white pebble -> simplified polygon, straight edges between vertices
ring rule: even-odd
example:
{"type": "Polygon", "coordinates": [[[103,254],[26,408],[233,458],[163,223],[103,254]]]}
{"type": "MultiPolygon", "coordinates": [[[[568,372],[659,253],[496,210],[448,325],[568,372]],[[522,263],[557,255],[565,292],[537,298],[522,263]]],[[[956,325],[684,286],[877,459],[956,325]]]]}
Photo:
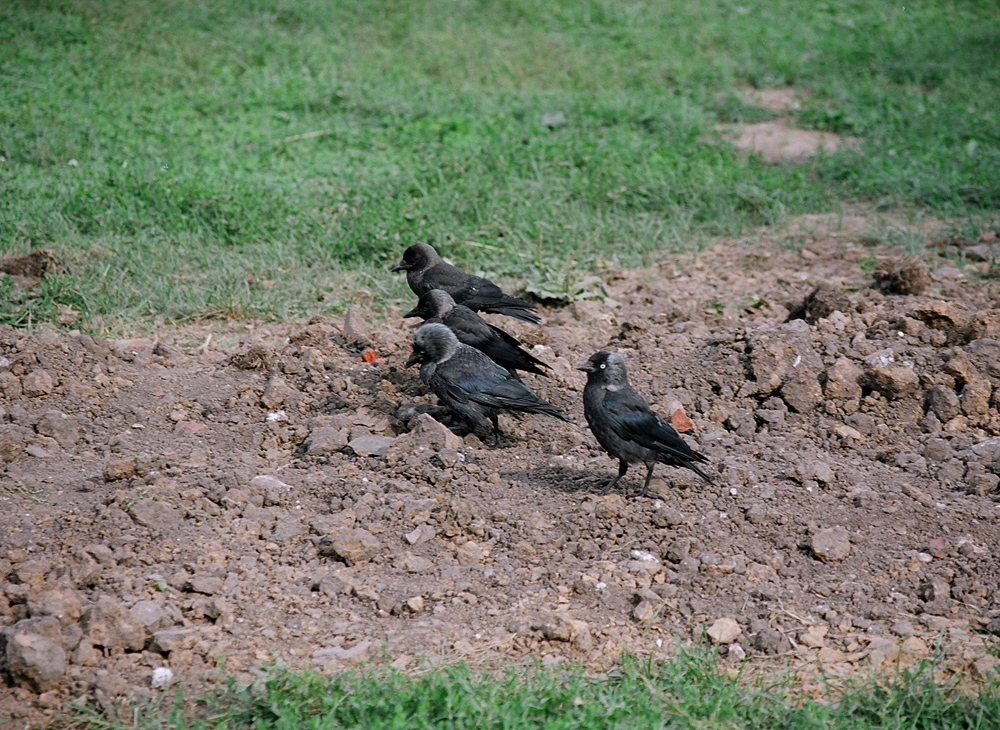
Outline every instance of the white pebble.
{"type": "Polygon", "coordinates": [[[171,669],[167,667],[158,667],[154,669],[151,682],[151,687],[154,689],[159,689],[168,687],[173,678],[173,673],[171,669]]]}

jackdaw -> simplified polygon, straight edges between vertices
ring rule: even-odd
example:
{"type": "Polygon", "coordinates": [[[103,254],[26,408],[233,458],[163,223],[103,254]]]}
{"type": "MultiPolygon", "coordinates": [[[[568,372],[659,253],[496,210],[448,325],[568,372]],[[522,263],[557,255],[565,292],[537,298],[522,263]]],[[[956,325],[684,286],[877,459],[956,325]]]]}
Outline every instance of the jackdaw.
{"type": "Polygon", "coordinates": [[[421,296],[417,306],[404,314],[404,318],[419,317],[428,322],[441,322],[454,332],[459,341],[484,353],[501,366],[512,371],[518,370],[548,376],[541,368],[549,368],[547,364],[535,358],[521,347],[521,343],[514,337],[484,320],[464,305],[458,305],[448,293],[439,289],[432,289],[421,296]]]}
{"type": "Polygon", "coordinates": [[[392,268],[393,272],[405,270],[409,287],[419,297],[433,289],[441,289],[450,294],[456,303],[461,304],[472,310],[506,315],[534,323],[540,322],[539,317],[528,310],[536,309],[535,305],[508,295],[492,282],[484,278],[468,274],[440,260],[436,250],[428,244],[417,242],[407,248],[401,261],[392,268]]]}
{"type": "Polygon", "coordinates": [[[421,363],[420,379],[437,395],[441,402],[455,412],[476,435],[485,441],[490,431],[490,422],[495,441],[499,439],[498,413],[505,410],[516,417],[520,411],[548,415],[566,421],[570,421],[559,408],[539,398],[510,372],[495,363],[482,352],[459,342],[454,333],[442,323],[425,323],[415,331],[413,351],[405,366],[421,363]]]}
{"type": "Polygon", "coordinates": [[[696,466],[695,462],[708,462],[705,456],[692,450],[673,427],[652,410],[644,399],[628,383],[625,362],[620,354],[600,351],[592,355],[588,361],[576,369],[587,372],[588,378],[583,397],[585,417],[596,439],[609,454],[620,461],[618,476],[611,480],[601,492],[606,494],[627,472],[629,464],[644,463],[647,467],[647,475],[641,495],[646,496],[656,462],[685,467],[693,471],[710,483],[712,479],[696,466]]]}

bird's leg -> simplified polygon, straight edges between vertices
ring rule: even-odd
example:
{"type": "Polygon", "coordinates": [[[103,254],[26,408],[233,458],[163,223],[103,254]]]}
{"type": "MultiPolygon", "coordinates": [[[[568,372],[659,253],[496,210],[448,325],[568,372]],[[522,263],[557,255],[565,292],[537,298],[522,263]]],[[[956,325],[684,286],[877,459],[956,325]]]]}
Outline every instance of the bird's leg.
{"type": "Polygon", "coordinates": [[[620,479],[626,475],[628,468],[628,464],[625,460],[620,460],[619,472],[617,476],[608,483],[600,493],[602,495],[606,495],[612,487],[616,485],[620,479]]]}
{"type": "Polygon", "coordinates": [[[494,414],[490,416],[493,427],[495,445],[499,445],[500,432],[498,418],[498,414],[494,414]]]}
{"type": "Polygon", "coordinates": [[[648,496],[648,489],[653,473],[655,467],[655,463],[647,463],[647,468],[648,470],[643,489],[641,493],[637,496],[645,497],[648,496]]]}

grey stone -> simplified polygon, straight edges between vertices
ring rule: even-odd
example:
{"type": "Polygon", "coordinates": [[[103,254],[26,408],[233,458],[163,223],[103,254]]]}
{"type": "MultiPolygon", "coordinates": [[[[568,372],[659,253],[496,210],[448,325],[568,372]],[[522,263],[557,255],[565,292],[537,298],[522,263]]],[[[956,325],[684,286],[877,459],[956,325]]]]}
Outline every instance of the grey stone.
{"type": "Polygon", "coordinates": [[[890,400],[902,398],[914,394],[919,388],[919,379],[913,368],[902,365],[888,365],[884,367],[877,366],[870,369],[864,374],[865,384],[872,389],[877,391],[890,400]]]}
{"type": "Polygon", "coordinates": [[[78,593],[71,586],[57,586],[29,594],[28,601],[28,611],[31,616],[53,616],[64,626],[76,622],[81,618],[83,611],[83,604],[78,593]]]}
{"type": "Polygon", "coordinates": [[[275,525],[272,535],[272,539],[279,542],[283,542],[307,533],[309,528],[298,518],[293,517],[280,520],[275,525]]]}
{"type": "Polygon", "coordinates": [[[277,374],[273,374],[269,379],[261,398],[262,405],[270,410],[278,408],[294,391],[287,383],[282,375],[277,374]]]}
{"type": "Polygon", "coordinates": [[[817,558],[824,562],[838,562],[843,560],[850,554],[851,546],[847,530],[842,526],[833,526],[835,527],[821,529],[812,535],[810,542],[810,548],[817,558]]]}
{"type": "Polygon", "coordinates": [[[12,424],[0,424],[0,462],[4,462],[8,463],[14,461],[23,451],[28,433],[26,429],[20,426],[12,424]]]}
{"type": "Polygon", "coordinates": [[[943,385],[937,385],[928,392],[926,398],[926,403],[927,409],[934,413],[941,422],[944,423],[961,414],[960,402],[958,397],[952,389],[943,385]]]}
{"type": "Polygon", "coordinates": [[[410,532],[403,536],[408,544],[416,546],[431,539],[436,536],[437,532],[435,528],[427,524],[422,524],[410,532]]]}
{"type": "Polygon", "coordinates": [[[775,629],[766,627],[759,630],[752,638],[751,645],[755,650],[768,655],[784,654],[792,650],[792,643],[782,633],[775,629]]]}
{"type": "Polygon", "coordinates": [[[175,527],[184,519],[179,511],[163,501],[150,499],[141,499],[136,501],[129,511],[134,521],[141,526],[156,530],[163,530],[175,527]]]}
{"type": "Polygon", "coordinates": [[[690,538],[679,538],[669,545],[664,552],[664,557],[671,562],[676,563],[680,563],[689,557],[690,549],[690,538]]]}
{"type": "Polygon", "coordinates": [[[85,612],[80,625],[95,645],[110,650],[116,649],[141,650],[145,643],[146,634],[143,626],[119,603],[109,596],[103,595],[85,612]]]}
{"type": "Polygon", "coordinates": [[[213,595],[220,593],[224,590],[224,581],[222,577],[211,575],[193,576],[185,585],[186,591],[209,595],[213,595]]]}
{"type": "Polygon", "coordinates": [[[807,413],[814,409],[823,399],[823,392],[816,377],[807,372],[800,371],[782,385],[780,392],[782,398],[796,413],[807,413]]]}
{"type": "Polygon", "coordinates": [[[355,528],[342,531],[336,534],[323,538],[319,545],[319,554],[335,558],[350,566],[368,562],[381,552],[381,543],[376,537],[366,530],[359,528],[355,528]]]}
{"type": "Polygon", "coordinates": [[[160,602],[152,600],[144,600],[136,603],[129,609],[130,616],[149,634],[166,627],[172,623],[168,615],[160,602]]]}
{"type": "Polygon", "coordinates": [[[949,442],[941,438],[931,438],[928,441],[923,452],[925,459],[938,462],[944,462],[953,457],[954,453],[949,442]]]}
{"type": "Polygon", "coordinates": [[[859,398],[862,393],[859,381],[863,373],[857,365],[845,357],[839,357],[833,366],[826,371],[825,393],[827,398],[839,400],[845,400],[851,398],[859,398]]]}
{"type": "Polygon", "coordinates": [[[163,654],[169,654],[176,651],[191,649],[196,645],[199,639],[199,630],[195,628],[171,628],[153,632],[150,648],[163,654]]]}
{"type": "Polygon", "coordinates": [[[48,637],[20,630],[7,640],[6,655],[8,670],[15,682],[23,686],[27,686],[37,692],[42,692],[53,687],[66,670],[66,654],[62,647],[48,637]]]}
{"type": "Polygon", "coordinates": [[[54,381],[51,375],[46,371],[42,369],[36,369],[22,377],[22,387],[24,395],[31,397],[37,397],[50,394],[54,387],[54,381]]]}
{"type": "Polygon", "coordinates": [[[459,452],[464,446],[463,440],[449,429],[428,414],[422,412],[414,420],[414,425],[408,433],[402,435],[395,440],[389,453],[393,455],[403,455],[429,449],[436,452],[440,452],[445,449],[450,449],[459,452]]]}
{"type": "Polygon", "coordinates": [[[349,439],[349,432],[345,429],[340,429],[332,427],[318,427],[313,430],[305,442],[306,453],[311,456],[327,456],[338,452],[348,445],[349,439]]]}
{"type": "Polygon", "coordinates": [[[72,448],[79,439],[79,434],[77,418],[55,410],[49,410],[44,414],[36,425],[37,433],[53,438],[64,449],[72,448]]]}
{"type": "Polygon", "coordinates": [[[391,437],[371,435],[367,435],[352,439],[346,446],[359,456],[382,456],[386,454],[394,443],[395,439],[391,437]]]}
{"type": "Polygon", "coordinates": [[[824,461],[817,459],[811,459],[800,462],[797,466],[797,472],[801,481],[813,480],[822,484],[833,484],[836,480],[835,474],[829,464],[824,461]]]}

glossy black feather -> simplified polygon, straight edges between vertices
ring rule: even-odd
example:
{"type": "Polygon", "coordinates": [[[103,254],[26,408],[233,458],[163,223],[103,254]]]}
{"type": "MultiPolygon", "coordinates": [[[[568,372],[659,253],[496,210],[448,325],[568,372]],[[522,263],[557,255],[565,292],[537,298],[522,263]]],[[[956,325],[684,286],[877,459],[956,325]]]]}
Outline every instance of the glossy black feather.
{"type": "Polygon", "coordinates": [[[472,310],[506,315],[534,323],[540,322],[539,317],[530,311],[536,309],[535,305],[506,294],[490,280],[466,273],[445,262],[441,261],[435,249],[428,244],[416,243],[407,248],[401,261],[393,267],[391,271],[406,271],[408,285],[418,297],[433,289],[440,289],[450,294],[456,303],[461,304],[472,310]]]}
{"type": "Polygon", "coordinates": [[[584,393],[584,412],[590,428],[603,448],[620,462],[619,476],[607,485],[606,490],[615,484],[627,471],[629,464],[642,463],[647,466],[647,476],[643,493],[648,489],[655,462],[690,469],[710,483],[712,479],[696,465],[700,462],[708,462],[705,457],[691,448],[670,424],[652,410],[644,398],[629,385],[624,360],[618,353],[598,352],[579,368],[589,374],[584,393]]]}
{"type": "Polygon", "coordinates": [[[454,332],[459,341],[484,353],[499,365],[509,370],[519,370],[539,375],[548,375],[541,369],[550,367],[526,351],[515,337],[488,323],[467,307],[456,304],[451,296],[443,290],[430,290],[421,296],[417,306],[405,314],[404,318],[419,317],[428,322],[441,322],[454,332]]]}
{"type": "Polygon", "coordinates": [[[421,362],[420,379],[437,395],[441,402],[457,414],[476,435],[485,440],[491,432],[495,437],[499,435],[497,416],[500,411],[533,413],[552,416],[564,420],[569,420],[560,409],[538,397],[509,371],[498,365],[480,351],[459,342],[453,332],[442,323],[425,323],[415,331],[414,351],[407,364],[421,362]]]}

